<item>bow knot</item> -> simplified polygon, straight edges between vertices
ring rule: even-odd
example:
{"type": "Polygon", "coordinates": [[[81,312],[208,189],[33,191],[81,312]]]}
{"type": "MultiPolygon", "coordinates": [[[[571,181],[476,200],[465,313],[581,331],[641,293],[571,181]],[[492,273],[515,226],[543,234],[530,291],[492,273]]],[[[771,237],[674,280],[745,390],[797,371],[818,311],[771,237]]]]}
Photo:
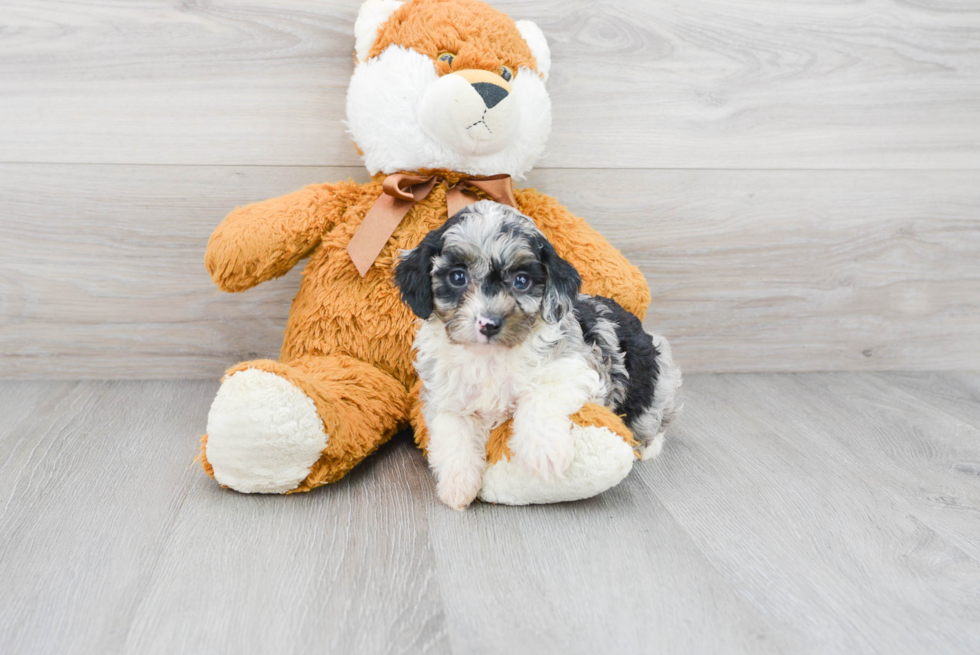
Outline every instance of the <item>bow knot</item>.
{"type": "MultiPolygon", "coordinates": [[[[437,184],[447,181],[443,178],[435,175],[417,175],[398,173],[386,177],[383,183],[383,193],[368,212],[349,243],[347,250],[355,266],[362,277],[366,275],[399,224],[415,204],[427,198],[437,184]]],[[[480,200],[474,189],[482,192],[495,201],[517,208],[517,202],[513,192],[511,176],[507,175],[498,175],[490,177],[464,177],[447,189],[447,214],[451,217],[467,206],[480,200]]]]}

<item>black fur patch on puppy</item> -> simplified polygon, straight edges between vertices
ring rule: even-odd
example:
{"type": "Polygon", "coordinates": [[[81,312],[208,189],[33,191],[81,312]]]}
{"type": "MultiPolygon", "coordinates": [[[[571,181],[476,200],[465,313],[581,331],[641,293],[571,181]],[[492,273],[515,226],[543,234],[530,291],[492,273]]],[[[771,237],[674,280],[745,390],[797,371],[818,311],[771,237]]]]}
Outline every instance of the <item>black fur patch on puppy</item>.
{"type": "Polygon", "coordinates": [[[651,336],[644,330],[642,324],[636,316],[627,311],[614,300],[599,296],[579,296],[575,303],[575,313],[582,328],[585,341],[591,345],[598,346],[603,352],[603,359],[612,362],[616,358],[612,348],[622,354],[626,377],[612,368],[613,385],[623,384],[626,396],[615,405],[614,410],[617,414],[625,414],[625,424],[632,429],[633,422],[649,408],[654,398],[656,383],[660,373],[657,358],[659,354],[651,336]],[[615,333],[616,344],[611,344],[602,327],[610,323],[615,333]]]}
{"type": "Polygon", "coordinates": [[[532,243],[547,274],[547,278],[542,315],[545,320],[550,323],[556,323],[562,319],[566,313],[572,309],[577,295],[581,286],[581,278],[574,266],[559,256],[551,243],[542,234],[535,234],[532,238],[532,243]]]}
{"type": "Polygon", "coordinates": [[[428,319],[434,310],[431,271],[433,258],[441,252],[443,247],[443,236],[447,230],[461,220],[463,212],[460,212],[437,229],[428,233],[417,247],[409,251],[404,251],[395,270],[395,283],[399,290],[402,299],[420,319],[428,319]]]}

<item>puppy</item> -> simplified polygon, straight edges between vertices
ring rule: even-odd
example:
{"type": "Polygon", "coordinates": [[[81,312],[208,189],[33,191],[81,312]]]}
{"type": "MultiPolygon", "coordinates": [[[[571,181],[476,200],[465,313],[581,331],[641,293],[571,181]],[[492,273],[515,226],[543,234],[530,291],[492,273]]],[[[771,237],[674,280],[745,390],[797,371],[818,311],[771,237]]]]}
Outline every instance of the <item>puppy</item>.
{"type": "Polygon", "coordinates": [[[611,299],[579,294],[581,280],[575,268],[560,257],[531,219],[507,206],[484,200],[459,212],[438,229],[430,232],[414,250],[404,252],[394,274],[403,299],[423,322],[415,340],[417,372],[422,382],[423,415],[429,432],[428,459],[436,477],[439,498],[452,508],[463,509],[476,499],[486,466],[485,450],[490,431],[512,416],[513,430],[509,446],[516,460],[543,477],[561,475],[573,461],[574,448],[569,417],[588,402],[600,403],[621,415],[640,443],[644,460],[657,454],[662,446],[663,431],[675,414],[674,395],[681,383],[681,373],[672,361],[670,347],[662,337],[645,333],[639,320],[611,299]]]}

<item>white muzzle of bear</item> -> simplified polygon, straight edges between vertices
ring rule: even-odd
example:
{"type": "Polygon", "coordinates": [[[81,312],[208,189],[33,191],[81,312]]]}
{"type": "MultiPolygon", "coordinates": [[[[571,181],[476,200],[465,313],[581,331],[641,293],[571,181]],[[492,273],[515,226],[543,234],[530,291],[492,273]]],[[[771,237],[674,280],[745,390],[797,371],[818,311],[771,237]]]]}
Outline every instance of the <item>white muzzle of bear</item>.
{"type": "Polygon", "coordinates": [[[419,104],[418,113],[421,127],[429,137],[463,155],[472,156],[493,155],[505,149],[511,142],[519,126],[520,116],[511,85],[498,75],[485,70],[463,70],[443,76],[425,92],[419,104]]]}

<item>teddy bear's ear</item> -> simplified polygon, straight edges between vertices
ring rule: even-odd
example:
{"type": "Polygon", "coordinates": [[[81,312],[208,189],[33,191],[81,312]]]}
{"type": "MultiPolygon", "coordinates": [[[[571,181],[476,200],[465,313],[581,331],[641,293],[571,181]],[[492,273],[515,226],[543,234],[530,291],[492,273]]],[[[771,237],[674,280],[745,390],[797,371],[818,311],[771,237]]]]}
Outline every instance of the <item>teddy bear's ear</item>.
{"type": "Polygon", "coordinates": [[[355,51],[358,63],[366,61],[371,50],[377,40],[379,28],[388,20],[390,16],[404,4],[404,0],[365,0],[360,9],[355,24],[355,51]]]}
{"type": "Polygon", "coordinates": [[[538,70],[547,81],[549,75],[551,64],[551,56],[550,49],[545,36],[541,29],[533,21],[527,20],[520,20],[515,22],[524,39],[531,49],[537,63],[538,70]]]}

